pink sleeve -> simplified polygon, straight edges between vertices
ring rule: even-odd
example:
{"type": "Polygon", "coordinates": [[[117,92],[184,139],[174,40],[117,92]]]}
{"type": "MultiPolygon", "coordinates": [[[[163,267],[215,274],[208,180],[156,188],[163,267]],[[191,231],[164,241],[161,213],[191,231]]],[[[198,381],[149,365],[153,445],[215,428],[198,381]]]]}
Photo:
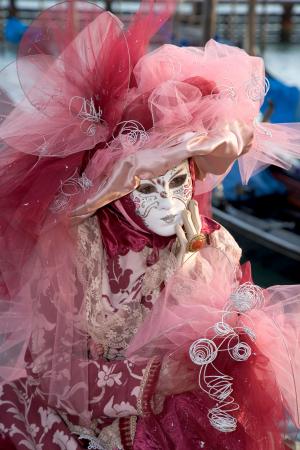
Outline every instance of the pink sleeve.
{"type": "Polygon", "coordinates": [[[136,365],[127,360],[106,361],[105,359],[99,359],[96,361],[91,361],[89,365],[89,390],[90,394],[89,401],[89,409],[92,414],[92,418],[97,419],[101,417],[111,417],[109,418],[143,415],[150,409],[150,402],[156,383],[160,367],[159,363],[152,359],[146,364],[140,365],[136,365]]]}

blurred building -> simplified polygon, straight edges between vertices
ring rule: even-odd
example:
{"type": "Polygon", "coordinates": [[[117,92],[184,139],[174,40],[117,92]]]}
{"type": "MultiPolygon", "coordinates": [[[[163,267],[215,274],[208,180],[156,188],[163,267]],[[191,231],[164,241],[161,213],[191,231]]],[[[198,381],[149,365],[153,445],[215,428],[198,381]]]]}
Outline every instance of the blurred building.
{"type": "MultiPolygon", "coordinates": [[[[263,49],[267,44],[283,42],[300,43],[300,0],[289,1],[283,0],[279,1],[271,0],[235,0],[231,1],[223,0],[182,0],[178,2],[177,13],[173,21],[173,38],[178,42],[196,45],[201,45],[210,37],[215,36],[222,40],[227,40],[246,48],[257,45],[263,49]]],[[[29,22],[42,10],[57,2],[50,0],[0,0],[0,38],[3,42],[5,35],[6,18],[15,17],[25,25],[29,22]]],[[[97,1],[95,3],[124,17],[137,9],[139,2],[123,0],[119,1],[115,0],[97,1]]]]}

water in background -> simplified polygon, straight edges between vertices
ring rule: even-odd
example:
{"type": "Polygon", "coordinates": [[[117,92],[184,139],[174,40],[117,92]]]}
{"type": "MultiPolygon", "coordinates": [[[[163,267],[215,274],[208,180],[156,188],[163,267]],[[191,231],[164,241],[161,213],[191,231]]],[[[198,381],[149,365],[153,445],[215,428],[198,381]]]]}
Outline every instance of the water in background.
{"type": "Polygon", "coordinates": [[[292,85],[297,86],[300,90],[300,45],[291,45],[282,44],[278,45],[270,45],[266,50],[263,56],[265,61],[266,68],[273,76],[279,79],[288,85],[292,85]]]}

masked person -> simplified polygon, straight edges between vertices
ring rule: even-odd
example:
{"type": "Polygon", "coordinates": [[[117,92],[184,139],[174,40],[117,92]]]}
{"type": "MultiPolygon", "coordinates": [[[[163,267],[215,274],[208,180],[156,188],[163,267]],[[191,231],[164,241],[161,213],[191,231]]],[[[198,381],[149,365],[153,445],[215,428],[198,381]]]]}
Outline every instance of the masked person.
{"type": "Polygon", "coordinates": [[[213,449],[284,449],[282,434],[285,408],[297,423],[299,386],[298,325],[299,290],[296,286],[259,290],[239,264],[241,250],[227,231],[209,217],[209,193],[221,180],[238,157],[244,182],[264,164],[287,165],[286,156],[295,156],[300,152],[299,126],[259,124],[255,120],[266,90],[262,59],[249,56],[241,50],[211,41],[202,49],[165,46],[146,54],[148,41],[172,12],[172,1],[157,9],[154,2],[143,2],[126,31],[116,17],[90,4],[64,2],[45,11],[22,37],[17,62],[1,74],[10,83],[16,73],[20,89],[11,94],[2,82],[1,165],[1,371],[3,389],[1,399],[1,437],[4,448],[189,449],[195,447],[213,449]]]}

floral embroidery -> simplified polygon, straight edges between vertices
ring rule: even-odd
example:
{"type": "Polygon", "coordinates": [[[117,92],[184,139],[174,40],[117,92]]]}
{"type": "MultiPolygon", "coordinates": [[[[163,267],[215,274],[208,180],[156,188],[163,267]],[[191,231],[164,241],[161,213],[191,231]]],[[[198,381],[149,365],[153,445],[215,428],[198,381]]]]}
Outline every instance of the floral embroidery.
{"type": "Polygon", "coordinates": [[[78,447],[76,442],[74,438],[67,435],[62,431],[57,431],[54,433],[53,438],[53,443],[57,444],[61,450],[77,450],[78,447]]]}
{"type": "Polygon", "coordinates": [[[142,291],[143,295],[147,296],[150,293],[154,291],[157,296],[162,285],[169,277],[173,275],[176,270],[178,266],[177,260],[173,251],[167,248],[162,250],[161,249],[159,261],[146,269],[142,291]]]}
{"type": "Polygon", "coordinates": [[[118,255],[117,257],[109,258],[107,261],[107,268],[109,279],[110,286],[112,294],[118,293],[120,290],[125,291],[128,287],[130,282],[130,278],[133,273],[133,271],[129,269],[123,270],[120,265],[120,259],[118,255]]]}
{"type": "Polygon", "coordinates": [[[97,384],[100,388],[105,386],[106,385],[110,387],[112,387],[115,383],[119,385],[121,385],[121,380],[122,373],[120,372],[116,374],[112,373],[115,367],[114,365],[110,367],[103,365],[102,368],[103,370],[98,373],[98,380],[97,384]]]}
{"type": "Polygon", "coordinates": [[[8,430],[3,423],[0,423],[0,433],[3,439],[5,436],[8,432],[8,430]]]}
{"type": "Polygon", "coordinates": [[[32,424],[29,426],[29,430],[28,430],[32,436],[34,438],[35,438],[40,428],[39,427],[38,428],[36,424],[32,424]]]}
{"type": "Polygon", "coordinates": [[[55,423],[59,423],[60,421],[59,417],[51,410],[49,408],[45,409],[43,407],[39,407],[38,411],[40,415],[41,419],[41,423],[43,427],[46,432],[50,430],[54,424],[55,423]]]}
{"type": "Polygon", "coordinates": [[[120,403],[114,403],[114,396],[112,396],[108,403],[106,405],[103,410],[104,414],[110,417],[124,417],[133,415],[137,415],[137,410],[128,402],[123,401],[120,403]]]}

